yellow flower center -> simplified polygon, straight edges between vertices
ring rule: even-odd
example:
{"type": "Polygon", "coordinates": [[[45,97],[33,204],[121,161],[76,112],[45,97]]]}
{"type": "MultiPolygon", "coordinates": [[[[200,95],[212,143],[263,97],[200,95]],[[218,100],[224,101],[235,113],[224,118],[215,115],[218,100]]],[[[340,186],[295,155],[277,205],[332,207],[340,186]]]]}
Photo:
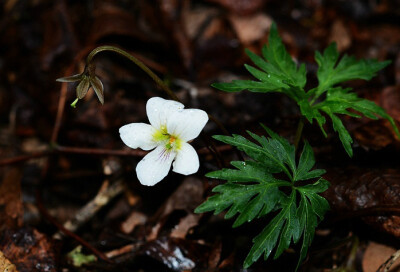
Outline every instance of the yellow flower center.
{"type": "Polygon", "coordinates": [[[179,150],[181,146],[181,140],[177,137],[168,133],[164,127],[162,127],[161,130],[157,130],[153,135],[153,140],[161,145],[164,145],[167,151],[168,150],[179,150]]]}

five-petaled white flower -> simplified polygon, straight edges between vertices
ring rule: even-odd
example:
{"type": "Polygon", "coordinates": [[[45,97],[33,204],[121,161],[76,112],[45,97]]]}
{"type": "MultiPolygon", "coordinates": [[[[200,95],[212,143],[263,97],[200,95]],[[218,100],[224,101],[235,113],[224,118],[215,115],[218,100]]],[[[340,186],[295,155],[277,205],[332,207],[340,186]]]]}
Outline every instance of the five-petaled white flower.
{"type": "Polygon", "coordinates": [[[140,148],[144,150],[156,149],[146,155],[137,165],[136,170],[139,181],[144,185],[150,186],[154,185],[163,179],[168,173],[173,161],[173,171],[185,175],[189,175],[198,171],[199,165],[199,158],[194,148],[187,142],[192,140],[198,136],[208,120],[208,116],[205,111],[197,109],[184,109],[184,105],[178,102],[157,97],[153,97],[147,101],[146,109],[149,121],[151,125],[143,123],[132,123],[121,127],[119,131],[122,141],[131,148],[140,148]]]}

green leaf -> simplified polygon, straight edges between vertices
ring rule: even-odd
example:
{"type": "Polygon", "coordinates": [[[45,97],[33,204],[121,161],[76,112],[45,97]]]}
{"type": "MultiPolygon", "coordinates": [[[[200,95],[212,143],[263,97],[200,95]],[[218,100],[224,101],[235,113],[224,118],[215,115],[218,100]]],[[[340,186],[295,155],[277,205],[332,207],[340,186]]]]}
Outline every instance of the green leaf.
{"type": "MultiPolygon", "coordinates": [[[[296,213],[296,201],[295,197],[289,201],[285,207],[288,211],[285,218],[286,221],[283,228],[281,232],[280,241],[276,250],[275,254],[274,259],[278,258],[284,251],[284,250],[288,249],[290,244],[292,240],[294,241],[300,238],[300,234],[299,221],[298,215],[296,213]]],[[[293,190],[292,195],[296,196],[295,190],[294,192],[293,190]]]]}
{"type": "Polygon", "coordinates": [[[244,90],[249,90],[253,92],[270,92],[274,91],[275,92],[279,92],[274,85],[263,83],[265,82],[259,82],[248,80],[234,80],[230,83],[215,83],[211,85],[212,87],[228,92],[238,92],[244,90]]]}
{"type": "MultiPolygon", "coordinates": [[[[257,139],[262,142],[262,146],[256,144],[248,140],[244,137],[239,135],[234,134],[233,137],[229,136],[217,135],[212,137],[218,140],[236,147],[241,151],[243,151],[250,157],[262,163],[263,165],[269,172],[274,173],[284,172],[290,179],[293,179],[282,157],[277,156],[278,154],[282,155],[284,151],[283,148],[280,151],[276,139],[267,139],[260,137],[257,139]]],[[[254,133],[252,137],[256,137],[254,133]]]]}
{"type": "MultiPolygon", "coordinates": [[[[305,93],[304,88],[306,81],[306,71],[304,63],[298,67],[286,50],[277,30],[276,24],[272,24],[267,45],[262,48],[262,57],[246,49],[247,54],[256,67],[245,65],[249,73],[260,81],[246,80],[235,80],[229,83],[216,83],[211,85],[218,89],[229,92],[236,92],[244,90],[267,93],[272,92],[284,93],[297,102],[301,113],[311,124],[315,119],[324,136],[327,137],[324,126],[326,122],[326,115],[331,119],[333,128],[338,134],[344,148],[348,155],[352,157],[352,138],[340,119],[339,114],[345,115],[357,118],[363,116],[373,119],[384,118],[388,120],[399,138],[400,133],[393,118],[386,113],[384,109],[380,107],[373,102],[360,98],[348,88],[344,89],[335,85],[351,80],[358,79],[369,80],[380,70],[387,66],[391,61],[379,62],[375,60],[357,60],[353,57],[345,55],[341,58],[334,42],[321,53],[316,51],[315,58],[319,67],[317,74],[319,85],[305,93]]],[[[288,164],[291,170],[293,170],[293,164],[288,164]]],[[[313,173],[318,176],[318,172],[313,173]]]]}
{"type": "MultiPolygon", "coordinates": [[[[352,147],[351,145],[353,141],[349,133],[338,116],[338,114],[347,115],[353,117],[360,117],[363,115],[368,118],[372,119],[376,119],[379,117],[387,119],[389,121],[398,137],[400,138],[400,134],[396,125],[392,117],[386,113],[386,111],[371,101],[358,97],[356,93],[352,92],[349,88],[344,89],[340,87],[331,88],[327,91],[326,100],[309,107],[307,112],[302,112],[310,119],[316,119],[318,122],[322,111],[331,118],[334,131],[338,133],[343,146],[350,157],[353,155],[352,147]]],[[[324,132],[322,126],[321,128],[324,132]]]]}
{"type": "Polygon", "coordinates": [[[71,260],[73,265],[76,267],[80,267],[82,266],[96,261],[97,259],[95,255],[86,255],[81,252],[82,250],[82,246],[80,245],[67,254],[67,257],[71,260]]]}
{"type": "MultiPolygon", "coordinates": [[[[293,191],[289,197],[281,200],[284,207],[274,219],[266,226],[260,234],[253,239],[254,244],[246,258],[244,262],[244,268],[248,268],[252,264],[259,259],[259,258],[264,252],[264,259],[266,260],[269,256],[276,245],[278,241],[279,236],[286,221],[290,218],[291,212],[290,212],[295,205],[295,191],[293,191]]],[[[287,235],[281,239],[281,243],[285,243],[288,247],[287,238],[291,235],[287,235]]],[[[287,249],[282,244],[280,250],[287,249]]],[[[289,245],[290,243],[290,237],[289,239],[289,245]]]]}
{"type": "Polygon", "coordinates": [[[321,114],[319,110],[311,106],[310,102],[306,99],[304,99],[298,102],[300,109],[300,110],[303,116],[312,124],[314,119],[316,120],[324,136],[327,137],[327,135],[323,126],[326,122],[326,121],[325,117],[321,114]]]}
{"type": "MultiPolygon", "coordinates": [[[[263,136],[259,136],[255,134],[248,131],[248,134],[259,143],[265,150],[270,155],[271,159],[277,159],[281,163],[286,164],[293,172],[295,169],[295,151],[294,147],[288,144],[286,140],[282,141],[283,138],[280,138],[277,134],[274,138],[270,133],[271,139],[268,139],[263,136]]],[[[286,167],[282,167],[283,172],[287,170],[286,167]]],[[[292,178],[289,174],[289,178],[293,179],[292,178]]]]}
{"type": "Polygon", "coordinates": [[[329,186],[329,182],[321,178],[319,181],[313,184],[304,186],[297,189],[300,194],[300,201],[299,206],[297,210],[297,214],[300,219],[299,221],[300,229],[303,230],[303,241],[300,252],[300,258],[298,263],[296,269],[297,270],[301,262],[306,256],[309,245],[310,246],[314,236],[315,229],[317,226],[319,220],[323,220],[323,216],[329,208],[328,202],[317,194],[324,192],[329,186]]]}
{"type": "Polygon", "coordinates": [[[311,90],[307,93],[307,98],[298,102],[302,114],[311,123],[315,118],[325,136],[327,136],[323,127],[326,121],[322,113],[325,113],[332,121],[333,128],[338,134],[344,148],[350,157],[353,155],[352,144],[353,140],[337,114],[346,115],[357,118],[363,115],[371,119],[384,118],[389,121],[398,137],[400,138],[400,133],[392,117],[387,114],[384,109],[380,107],[373,102],[365,99],[359,98],[356,93],[352,92],[350,88],[344,89],[340,87],[334,87],[336,84],[351,80],[358,79],[370,80],[377,72],[388,65],[391,61],[380,62],[373,60],[356,60],[354,57],[344,56],[339,60],[339,54],[334,43],[324,50],[323,54],[316,52],[315,58],[319,66],[317,74],[319,83],[318,87],[311,90]],[[324,93],[326,93],[326,98],[316,104],[312,104],[324,93]]]}
{"type": "Polygon", "coordinates": [[[295,167],[295,149],[293,145],[292,145],[284,138],[275,133],[267,127],[265,125],[261,124],[261,125],[271,138],[278,141],[281,145],[285,151],[286,162],[290,167],[293,171],[295,167]]]}
{"type": "Polygon", "coordinates": [[[209,173],[205,176],[213,178],[224,179],[229,183],[217,186],[212,191],[219,194],[210,197],[206,202],[196,208],[195,212],[200,213],[215,210],[215,215],[232,206],[224,218],[230,218],[239,213],[241,213],[235,222],[234,227],[239,226],[245,222],[253,220],[262,210],[269,212],[274,208],[278,200],[278,192],[277,187],[282,186],[291,186],[290,182],[276,179],[265,169],[261,163],[250,161],[243,162],[237,161],[231,163],[236,169],[224,169],[209,173]],[[241,184],[243,183],[252,183],[250,184],[241,184]]]}
{"type": "Polygon", "coordinates": [[[252,160],[230,162],[235,169],[223,169],[209,173],[205,176],[225,180],[226,183],[216,186],[213,190],[214,195],[211,196],[194,211],[198,213],[212,211],[216,214],[226,211],[225,218],[237,217],[232,226],[237,227],[243,224],[272,213],[275,215],[259,235],[253,239],[253,245],[244,263],[244,268],[248,267],[262,255],[267,259],[275,248],[274,258],[278,257],[289,247],[292,242],[297,243],[303,236],[303,244],[299,262],[303,259],[311,242],[315,228],[329,207],[326,200],[318,194],[327,189],[328,183],[319,177],[326,171],[313,169],[315,162],[314,156],[311,146],[306,142],[298,162],[295,159],[295,148],[284,138],[263,126],[269,137],[261,136],[248,131],[248,133],[255,142],[249,140],[239,135],[227,136],[214,136],[214,138],[236,147],[247,154],[252,160]],[[296,181],[318,179],[317,182],[300,187],[296,186],[296,181]],[[285,173],[288,179],[283,181],[282,175],[274,176],[280,173],[285,173]],[[286,192],[280,189],[284,187],[289,188],[289,197],[286,192]],[[296,199],[300,199],[298,205],[296,199]]]}
{"type": "Polygon", "coordinates": [[[317,97],[325,91],[336,84],[350,80],[359,79],[369,80],[376,75],[377,72],[390,64],[390,61],[379,62],[375,60],[356,60],[354,57],[345,55],[338,62],[339,55],[335,43],[333,43],[324,50],[323,54],[316,52],[315,57],[317,64],[318,62],[319,68],[317,74],[319,85],[316,94],[317,97]]]}
{"type": "Polygon", "coordinates": [[[220,90],[231,92],[236,92],[244,90],[248,90],[252,92],[278,92],[287,94],[288,96],[297,101],[306,98],[306,94],[303,89],[306,83],[306,70],[304,64],[297,68],[297,64],[292,59],[290,55],[286,50],[278,34],[276,24],[272,24],[269,37],[269,45],[264,47],[262,50],[263,58],[246,49],[246,53],[252,61],[257,67],[256,68],[246,64],[245,67],[258,81],[246,80],[234,80],[229,83],[215,83],[211,85],[220,90]]]}
{"type": "Polygon", "coordinates": [[[269,74],[261,71],[249,65],[245,64],[245,67],[253,76],[267,85],[270,86],[271,90],[274,90],[282,88],[290,88],[290,86],[284,83],[281,79],[281,78],[273,74],[269,74]]]}
{"type": "Polygon", "coordinates": [[[302,89],[304,88],[306,81],[306,71],[305,66],[303,63],[298,70],[297,65],[293,60],[290,55],[286,50],[278,33],[276,24],[274,23],[271,27],[268,42],[268,46],[264,46],[262,50],[263,57],[271,64],[267,67],[264,67],[266,71],[277,76],[281,77],[283,81],[287,81],[291,85],[296,86],[302,89]]]}
{"type": "Polygon", "coordinates": [[[340,139],[345,150],[350,157],[352,157],[353,153],[353,151],[351,145],[353,142],[353,141],[349,133],[343,124],[339,117],[338,118],[335,114],[329,113],[329,115],[332,120],[333,127],[336,132],[338,132],[339,136],[339,140],[340,139]]]}
{"type": "Polygon", "coordinates": [[[324,174],[325,170],[318,169],[311,171],[310,171],[313,167],[315,164],[315,160],[313,151],[311,147],[308,142],[306,142],[300,157],[299,162],[294,180],[296,181],[312,179],[320,176],[324,174]]]}

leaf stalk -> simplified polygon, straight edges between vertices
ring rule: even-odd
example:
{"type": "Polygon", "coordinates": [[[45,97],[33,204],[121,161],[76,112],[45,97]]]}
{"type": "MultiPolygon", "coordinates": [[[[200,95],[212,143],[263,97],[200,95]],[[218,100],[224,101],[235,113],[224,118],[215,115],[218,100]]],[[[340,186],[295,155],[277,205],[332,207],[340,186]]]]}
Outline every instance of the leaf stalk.
{"type": "Polygon", "coordinates": [[[295,148],[296,152],[298,151],[299,143],[302,136],[302,134],[304,126],[304,117],[302,116],[299,121],[298,124],[295,136],[294,143],[295,148]]]}

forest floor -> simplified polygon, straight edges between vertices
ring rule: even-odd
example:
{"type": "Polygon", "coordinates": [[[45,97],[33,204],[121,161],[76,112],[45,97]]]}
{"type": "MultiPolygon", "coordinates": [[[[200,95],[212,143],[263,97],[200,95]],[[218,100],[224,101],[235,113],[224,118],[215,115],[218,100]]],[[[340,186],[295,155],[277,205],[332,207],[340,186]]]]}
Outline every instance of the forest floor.
{"type": "MultiPolygon", "coordinates": [[[[244,135],[247,129],[262,134],[259,123],[263,123],[293,143],[300,114],[297,104],[282,95],[244,92],[226,93],[210,87],[212,83],[248,77],[243,64],[251,62],[244,52],[245,47],[260,55],[262,46],[268,42],[269,27],[275,21],[286,48],[297,62],[306,63],[309,86],[315,86],[317,66],[314,56],[316,50],[321,51],[335,40],[340,53],[368,59],[391,60],[391,64],[370,81],[353,81],[348,83],[361,97],[370,99],[385,109],[396,121],[400,122],[400,6],[397,0],[367,1],[331,1],[223,0],[177,1],[170,0],[98,1],[4,0],[0,5],[0,272],[14,264],[19,271],[294,271],[298,258],[299,247],[294,245],[276,260],[258,261],[248,269],[243,270],[243,262],[252,244],[252,240],[269,221],[264,219],[232,229],[233,220],[224,220],[223,215],[197,214],[193,210],[204,201],[221,181],[208,179],[203,175],[219,168],[219,164],[200,138],[192,143],[200,157],[200,172],[187,177],[172,172],[155,187],[142,186],[136,178],[135,166],[147,152],[129,149],[120,139],[118,129],[129,122],[148,122],[145,107],[147,99],[156,96],[169,98],[144,72],[121,56],[104,52],[96,57],[96,73],[103,83],[105,103],[101,106],[92,90],[74,109],[68,105],[75,99],[75,85],[56,82],[57,78],[81,73],[90,50],[101,45],[113,45],[129,52],[142,61],[167,83],[187,108],[199,108],[214,116],[232,133],[244,135]],[[89,262],[79,267],[77,258],[89,262]]],[[[353,139],[354,156],[349,158],[330,125],[327,129],[328,137],[322,135],[316,123],[305,125],[304,133],[314,150],[318,167],[328,170],[324,176],[332,185],[324,194],[331,208],[317,230],[311,248],[299,271],[377,271],[400,247],[400,143],[386,120],[342,118],[353,139]]],[[[231,147],[215,141],[226,165],[237,158],[237,152],[231,147]]],[[[210,120],[203,131],[203,138],[224,133],[210,120]]],[[[389,271],[400,271],[396,262],[389,271]]]]}

